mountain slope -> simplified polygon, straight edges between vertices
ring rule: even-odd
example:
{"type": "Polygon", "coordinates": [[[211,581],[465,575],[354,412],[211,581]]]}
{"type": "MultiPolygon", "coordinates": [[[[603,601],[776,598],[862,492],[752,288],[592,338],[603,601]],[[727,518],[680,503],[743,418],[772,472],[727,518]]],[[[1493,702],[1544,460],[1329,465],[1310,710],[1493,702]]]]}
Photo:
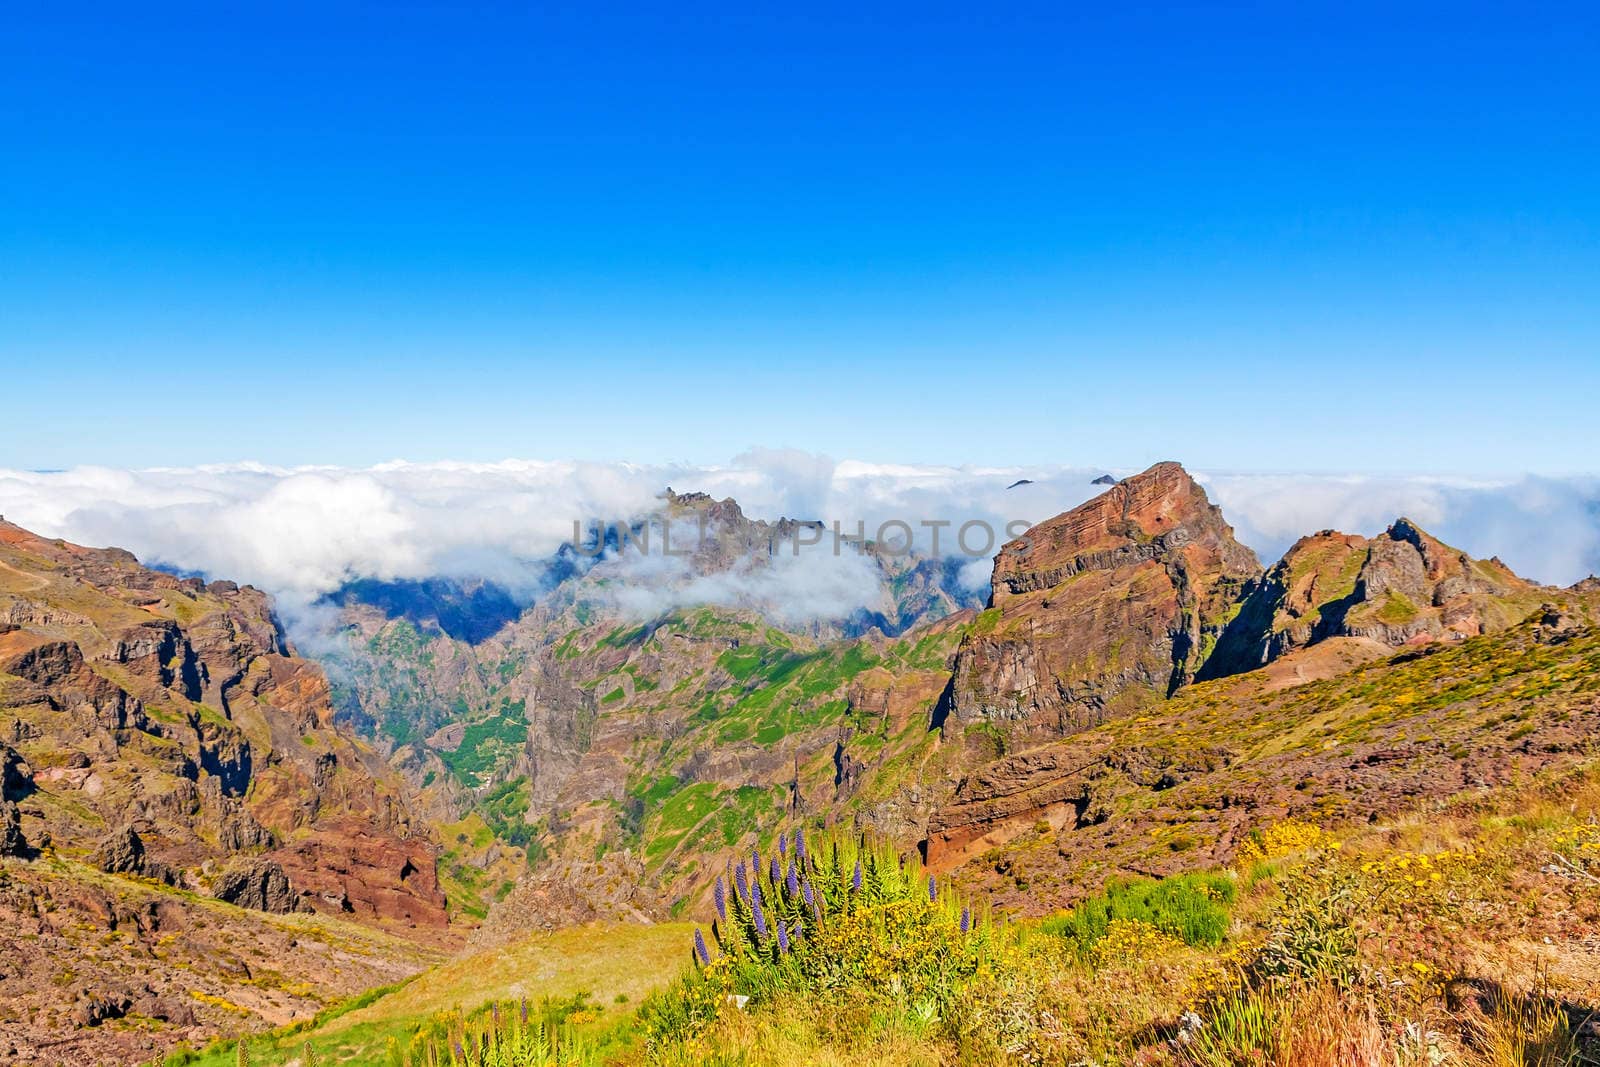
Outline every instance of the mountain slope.
{"type": "Polygon", "coordinates": [[[1145,715],[1117,720],[988,765],[960,783],[953,803],[934,813],[924,851],[935,868],[952,869],[1005,905],[1029,912],[1061,907],[1116,876],[1161,875],[1229,860],[1248,829],[1288,817],[1324,822],[1373,819],[1434,799],[1519,781],[1542,768],[1568,766],[1586,757],[1600,728],[1600,615],[1594,602],[1575,600],[1537,612],[1515,627],[1453,643],[1394,653],[1361,638],[1335,638],[1289,655],[1261,670],[1192,686],[1145,715]]]}
{"type": "Polygon", "coordinates": [[[258,870],[274,863],[286,871],[297,895],[286,906],[427,923],[442,921],[442,901],[432,883],[433,855],[425,837],[414,834],[401,792],[376,756],[333,727],[328,685],[322,671],[287,648],[263,593],[226,582],[203,584],[141,568],[130,554],[45,541],[9,524],[0,526],[0,731],[26,768],[13,788],[22,795],[20,830],[29,847],[81,855],[115,846],[112,838],[132,830],[139,858],[131,873],[161,870],[164,880],[194,888],[213,887],[203,864],[248,855],[258,870]]]}
{"type": "Polygon", "coordinates": [[[373,751],[335,727],[325,675],[286,645],[262,592],[228,582],[206,584],[142,568],[129,553],[45,540],[0,520],[0,958],[0,1030],[21,1048],[51,1040],[50,1060],[97,1062],[148,1054],[237,1025],[241,1016],[280,1023],[363,985],[409,973],[448,939],[428,829],[411,818],[403,787],[373,751]],[[349,927],[350,918],[406,937],[349,927]]]}
{"type": "Polygon", "coordinates": [[[818,523],[749,520],[734,501],[667,491],[660,512],[606,538],[609,551],[590,559],[569,547],[551,569],[560,577],[529,609],[474,642],[448,631],[437,588],[402,605],[355,585],[340,598],[348,650],[337,670],[378,743],[389,745],[432,819],[446,825],[441,872],[458,907],[476,917],[503,897],[501,909],[543,924],[581,916],[663,912],[704,887],[703,869],[681,859],[774,836],[785,821],[851,804],[910,840],[919,835],[926,801],[906,799],[907,767],[937,748],[930,726],[972,598],[955,583],[960,561],[898,556],[873,545],[834,547],[818,523]],[[607,872],[621,850],[637,865],[623,890],[597,898],[590,888],[617,882],[607,872]],[[634,892],[645,879],[662,885],[653,905],[634,892]],[[554,871],[583,893],[551,891],[554,871]],[[796,555],[794,538],[819,544],[796,555]]]}

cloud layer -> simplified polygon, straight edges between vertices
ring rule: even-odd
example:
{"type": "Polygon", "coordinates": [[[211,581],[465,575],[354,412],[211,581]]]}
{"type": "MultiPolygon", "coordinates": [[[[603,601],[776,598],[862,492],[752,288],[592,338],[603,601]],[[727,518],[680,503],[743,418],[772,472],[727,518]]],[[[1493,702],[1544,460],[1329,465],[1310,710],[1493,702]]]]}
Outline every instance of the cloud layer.
{"type": "MultiPolygon", "coordinates": [[[[1041,521],[1094,495],[1099,467],[1014,468],[887,465],[771,450],[749,452],[724,465],[706,466],[520,461],[486,464],[397,462],[364,469],[231,466],[131,471],[93,467],[46,473],[0,469],[0,515],[47,536],[130,549],[147,562],[255,584],[273,593],[291,618],[351,578],[488,577],[527,597],[538,587],[545,560],[573,535],[573,521],[626,519],[650,511],[664,487],[735,497],[752,518],[818,518],[872,534],[884,523],[898,519],[918,530],[918,549],[929,551],[933,523],[942,521],[940,548],[950,552],[958,526],[979,519],[1001,532],[1008,523],[1041,521]]],[[[1507,482],[1388,477],[1195,473],[1247,542],[1269,563],[1300,535],[1327,527],[1372,535],[1402,514],[1475,556],[1498,555],[1525,577],[1564,586],[1600,569],[1600,478],[1528,478],[1507,482]]],[[[672,582],[675,602],[738,603],[752,594],[779,604],[789,599],[798,617],[840,617],[877,599],[859,559],[824,563],[778,566],[753,580],[713,576],[672,582]]],[[[979,559],[962,571],[977,587],[986,582],[988,566],[979,559]]],[[[983,534],[975,530],[968,545],[981,548],[983,534]]],[[[640,589],[645,601],[661,590],[640,589]]]]}

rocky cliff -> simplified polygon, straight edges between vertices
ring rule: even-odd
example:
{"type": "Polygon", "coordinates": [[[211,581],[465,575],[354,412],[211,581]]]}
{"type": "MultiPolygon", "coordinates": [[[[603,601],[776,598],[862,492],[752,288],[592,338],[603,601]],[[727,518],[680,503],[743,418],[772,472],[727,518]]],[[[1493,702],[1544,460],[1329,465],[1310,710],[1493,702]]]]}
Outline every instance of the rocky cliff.
{"type": "MultiPolygon", "coordinates": [[[[1497,560],[1477,561],[1401,518],[1375,538],[1325,531],[1303,538],[1262,575],[1197,485],[1174,464],[1161,464],[1033,530],[996,559],[991,607],[978,618],[957,654],[947,709],[958,725],[1002,731],[1001,758],[964,778],[929,817],[924,849],[934,864],[951,868],[989,854],[1003,857],[1002,879],[1020,862],[1017,840],[1056,842],[1052,869],[1128,853],[1122,871],[1161,873],[1173,859],[1129,844],[1153,826],[1112,817],[1145,806],[1162,807],[1153,796],[1195,778],[1214,783],[1223,806],[1243,812],[1266,803],[1297,809],[1299,797],[1283,790],[1283,779],[1309,773],[1349,774],[1349,785],[1332,791],[1345,804],[1355,792],[1375,808],[1430,787],[1416,768],[1426,765],[1441,789],[1461,785],[1465,751],[1439,761],[1436,746],[1379,752],[1355,744],[1336,748],[1349,763],[1311,751],[1290,769],[1278,752],[1228,742],[1246,728],[1299,730],[1306,703],[1280,694],[1360,672],[1380,686],[1399,676],[1460,676],[1471,657],[1430,660],[1421,668],[1386,663],[1395,651],[1461,644],[1522,626],[1518,647],[1541,647],[1546,599],[1564,596],[1579,607],[1579,615],[1555,617],[1593,621],[1593,590],[1581,584],[1564,593],[1526,582],[1497,560]],[[1237,718],[1215,733],[1185,731],[1200,706],[1203,719],[1237,718]],[[1071,741],[1038,745],[1069,734],[1071,741]]],[[[1229,849],[1238,819],[1208,827],[1212,849],[1229,849]]],[[[1321,705],[1352,715],[1365,691],[1321,705]]],[[[1488,734],[1481,754],[1514,763],[1488,734]]],[[[1401,708],[1419,702],[1416,693],[1401,692],[1401,708]]],[[[1373,718],[1397,711],[1380,704],[1373,718]]],[[[1564,752],[1573,737],[1560,730],[1564,752]]]]}
{"type": "Polygon", "coordinates": [[[205,584],[144,568],[126,551],[92,549],[39,538],[9,523],[0,525],[0,732],[7,766],[6,813],[11,854],[98,857],[101,867],[210,893],[227,872],[272,865],[286,877],[296,908],[423,925],[443,923],[445,905],[434,879],[434,851],[423,826],[413,826],[400,789],[376,754],[333,726],[327,679],[316,666],[294,655],[275,623],[264,593],[228,582],[205,584]]]}
{"type": "Polygon", "coordinates": [[[1176,463],[1162,463],[1121,482],[1077,508],[1035,526],[1021,538],[1004,546],[995,562],[990,603],[961,644],[949,693],[949,714],[958,724],[995,729],[1012,745],[1063,736],[1166,697],[1195,678],[1260,569],[1252,552],[1241,544],[1198,484],[1176,463]]]}
{"type": "Polygon", "coordinates": [[[158,1059],[179,1044],[308,1017],[337,999],[418,971],[451,943],[428,828],[413,819],[398,781],[371,749],[334,726],[327,678],[285,642],[262,592],[223,581],[207,584],[144,568],[129,553],[49,541],[0,521],[0,1060],[68,1064],[130,1063],[158,1059]]]}
{"type": "Polygon", "coordinates": [[[1365,637],[1335,637],[1288,653],[1261,670],[1193,685],[1140,716],[1109,721],[1064,740],[1004,757],[969,775],[932,815],[924,848],[929,861],[1009,908],[1038,914],[1069,905],[1113,877],[1160,876],[1228,861],[1249,830],[1286,818],[1365,821],[1407,809],[1426,799],[1459,796],[1586,760],[1600,722],[1600,607],[1592,601],[1539,608],[1520,624],[1479,636],[1404,650],[1399,653],[1365,637]]]}

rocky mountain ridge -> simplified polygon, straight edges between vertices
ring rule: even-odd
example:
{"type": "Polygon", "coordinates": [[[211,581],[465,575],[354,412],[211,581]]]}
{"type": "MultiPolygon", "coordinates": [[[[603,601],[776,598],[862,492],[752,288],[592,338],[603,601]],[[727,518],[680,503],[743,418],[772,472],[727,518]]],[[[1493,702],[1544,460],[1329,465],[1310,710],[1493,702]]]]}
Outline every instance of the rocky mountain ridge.
{"type": "MultiPolygon", "coordinates": [[[[484,583],[352,584],[337,601],[349,650],[322,671],[293,653],[259,591],[147,571],[125,552],[77,548],[0,525],[0,853],[0,914],[119,973],[130,957],[93,948],[79,929],[126,930],[130,949],[193,930],[182,966],[199,966],[249,914],[251,935],[287,953],[277,932],[317,923],[359,919],[405,935],[410,950],[451,941],[445,917],[479,926],[474,942],[591,919],[645,921],[704,912],[710,872],[792,827],[848,826],[881,834],[1015,911],[1059,908],[1114,876],[1167,873],[1228,857],[1248,828],[1277,817],[1361,818],[1571,761],[1593,737],[1600,661],[1594,589],[1548,590],[1442,544],[1403,518],[1374,538],[1322,531],[1264,570],[1186,471],[1164,462],[1031,529],[996,558],[987,603],[972,606],[944,564],[864,548],[845,578],[878,583],[875,608],[848,618],[775,619],[762,597],[807,586],[766,585],[787,563],[772,537],[817,532],[814,524],[747,520],[734,502],[669,492],[662,515],[709,531],[685,563],[640,565],[619,551],[562,560],[554,584],[529,607],[517,608],[484,583]],[[222,919],[198,922],[194,893],[222,919]]],[[[159,970],[144,986],[71,984],[88,1034],[121,1011],[178,1033],[215,1024],[205,1009],[190,1023],[171,1003],[179,972],[159,970]]],[[[0,1035],[69,1024],[38,999],[48,976],[26,967],[0,976],[33,1021],[0,1018],[0,1035]]],[[[288,956],[314,989],[335,984],[319,948],[288,956]]],[[[371,946],[361,974],[400,974],[415,956],[371,946]]],[[[278,989],[257,1004],[260,1017],[303,1009],[306,1002],[278,989]]]]}
{"type": "Polygon", "coordinates": [[[1334,636],[1367,638],[1391,647],[1437,640],[1458,640],[1514,625],[1555,591],[1520,579],[1496,558],[1481,562],[1437,540],[1403,517],[1374,539],[1327,530],[1301,539],[1259,581],[1213,657],[1209,677],[1252,669],[1297,649],[1334,636]]]}
{"type": "Polygon", "coordinates": [[[327,677],[286,642],[263,592],[223,580],[206,584],[142,567],[130,553],[45,539],[0,520],[0,1003],[0,1050],[47,1063],[135,1062],[237,1027],[242,1017],[275,1024],[310,1015],[338,997],[415,972],[450,942],[429,827],[412,815],[403,785],[372,749],[335,725],[327,677]]]}
{"type": "Polygon", "coordinates": [[[220,864],[279,871],[295,888],[292,902],[280,894],[277,905],[434,925],[444,920],[425,826],[413,826],[402,793],[377,756],[334,727],[327,680],[315,665],[292,654],[262,592],[228,582],[203,583],[145,569],[126,551],[89,549],[36,537],[9,523],[0,526],[0,723],[17,822],[22,843],[15,853],[99,854],[128,874],[156,873],[176,885],[208,891],[220,864]]]}
{"type": "MultiPolygon", "coordinates": [[[[1164,462],[1031,529],[996,558],[987,607],[957,611],[923,560],[902,569],[933,597],[914,629],[784,628],[744,605],[667,605],[653,617],[622,612],[607,591],[631,577],[614,559],[593,563],[487,639],[473,643],[403,625],[356,603],[346,607],[351,636],[368,647],[361,702],[372,709],[427,703],[426,735],[404,737],[394,757],[446,819],[467,819],[446,857],[447,878],[489,886],[526,858],[539,884],[546,854],[569,866],[620,848],[636,858],[672,907],[688,907],[704,883],[695,858],[765,840],[790,822],[846,820],[950,856],[952,841],[991,835],[975,812],[989,801],[988,766],[1097,728],[1154,714],[1198,684],[1260,669],[1296,686],[1345,672],[1430,640],[1452,643],[1514,626],[1552,592],[1517,578],[1496,561],[1474,561],[1401,519],[1377,539],[1326,533],[1308,538],[1264,570],[1182,466],[1164,462]],[[472,821],[488,800],[496,829],[472,821]]],[[[750,573],[771,556],[774,529],[786,535],[807,524],[749,522],[734,502],[668,492],[663,513],[719,532],[698,545],[690,575],[750,573]]],[[[620,899],[581,905],[603,913],[626,904],[620,899]]]]}

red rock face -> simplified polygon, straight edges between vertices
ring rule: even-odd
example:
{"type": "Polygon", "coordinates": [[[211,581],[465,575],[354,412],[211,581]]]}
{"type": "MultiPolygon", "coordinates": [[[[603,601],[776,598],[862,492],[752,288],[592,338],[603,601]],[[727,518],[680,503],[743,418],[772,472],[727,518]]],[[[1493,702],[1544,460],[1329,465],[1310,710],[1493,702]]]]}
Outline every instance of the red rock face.
{"type": "Polygon", "coordinates": [[[998,761],[967,779],[931,821],[924,849],[936,870],[960,867],[964,889],[987,896],[995,905],[1035,914],[1070,906],[1100,888],[1108,876],[1160,877],[1228,862],[1250,830],[1287,818],[1360,822],[1416,809],[1417,804],[1524,781],[1553,768],[1579,767],[1590,758],[1600,710],[1591,693],[1549,683],[1589,664],[1600,645],[1595,606],[1567,603],[1536,614],[1517,626],[1463,644],[1401,653],[1363,638],[1336,637],[1288,654],[1265,669],[1190,687],[1142,717],[1126,719],[998,761]],[[1390,703],[1395,694],[1430,692],[1437,698],[1429,705],[1403,708],[1390,703]],[[1524,714],[1514,730],[1486,711],[1514,703],[1524,714]],[[1350,654],[1343,665],[1323,661],[1340,650],[1350,654]]]}
{"type": "Polygon", "coordinates": [[[958,655],[951,690],[950,712],[958,725],[995,727],[1012,742],[1049,739],[1077,731],[1167,695],[1192,680],[1260,567],[1251,551],[1240,544],[1202,489],[1176,463],[1163,463],[1118,484],[1079,507],[1040,524],[1003,548],[995,564],[990,608],[979,617],[958,655]]]}
{"type": "Polygon", "coordinates": [[[180,579],[140,567],[130,554],[47,541],[0,521],[0,732],[30,769],[30,781],[14,783],[19,854],[48,844],[60,851],[95,852],[109,833],[136,831],[143,855],[131,871],[205,891],[212,871],[277,860],[288,874],[292,891],[312,907],[366,918],[437,927],[446,919],[431,845],[412,829],[402,790],[377,755],[334,726],[327,678],[314,664],[291,655],[277,630],[265,595],[248,587],[180,579]]]}
{"type": "Polygon", "coordinates": [[[371,826],[352,820],[319,825],[315,833],[270,854],[282,865],[292,884],[311,907],[318,911],[374,916],[383,920],[418,926],[444,926],[446,900],[437,882],[434,852],[426,841],[373,832],[371,826]]]}
{"type": "MultiPolygon", "coordinates": [[[[1206,708],[1272,706],[1267,722],[1300,714],[1283,692],[1380,660],[1407,645],[1455,641],[1517,628],[1557,592],[1521,580],[1497,560],[1476,561],[1402,519],[1373,539],[1326,530],[1303,538],[1270,570],[1253,582],[1226,526],[1180,470],[1165,464],[1036,529],[1038,551],[1010,545],[995,567],[993,603],[960,651],[952,693],[957,721],[1019,724],[1025,740],[1049,731],[1080,731],[1069,741],[1029,748],[991,763],[962,781],[929,820],[924,849],[929,862],[941,870],[1004,852],[1008,843],[1027,834],[1057,835],[1062,867],[1127,851],[1147,827],[1115,827],[1106,795],[1129,786],[1160,793],[1191,779],[1224,774],[1236,753],[1212,746],[1225,735],[1211,734],[1171,746],[1166,739],[1183,728],[1186,701],[1206,708]],[[1190,680],[1218,680],[1212,685],[1186,690],[1170,705],[1159,701],[1160,672],[1171,662],[1170,693],[1190,680]],[[1214,635],[1215,651],[1198,664],[1180,653],[1198,621],[1202,650],[1214,635]],[[1114,715],[1118,702],[1147,704],[1149,715],[1085,730],[1114,715]],[[1145,764],[1165,744],[1156,773],[1145,764]],[[1249,590],[1239,608],[1236,590],[1249,590]]],[[[1444,760],[1424,773],[1396,763],[1378,746],[1336,771],[1331,758],[1311,747],[1294,774],[1255,774],[1251,789],[1236,791],[1210,828],[1222,856],[1241,824],[1238,803],[1299,804],[1304,790],[1283,786],[1300,774],[1333,774],[1351,793],[1396,791],[1448,793],[1465,782],[1461,768],[1444,760]]],[[[1567,634],[1584,632],[1583,618],[1547,607],[1541,627],[1567,634]]],[[[1541,640],[1538,630],[1507,640],[1508,649],[1541,640]]],[[[1164,873],[1147,855],[1128,871],[1164,873]]]]}

